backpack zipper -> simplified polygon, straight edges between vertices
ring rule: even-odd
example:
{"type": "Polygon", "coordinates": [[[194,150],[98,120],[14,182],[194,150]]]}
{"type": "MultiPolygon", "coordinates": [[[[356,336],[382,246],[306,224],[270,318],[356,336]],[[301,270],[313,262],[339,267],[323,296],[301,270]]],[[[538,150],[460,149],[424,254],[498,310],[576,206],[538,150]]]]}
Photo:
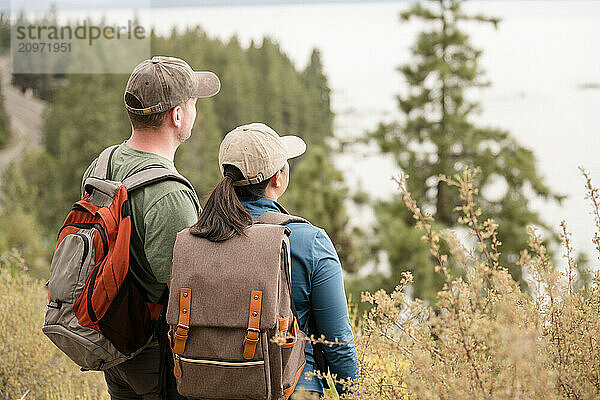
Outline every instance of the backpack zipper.
{"type": "Polygon", "coordinates": [[[226,361],[216,360],[202,359],[183,357],[179,355],[174,355],[174,358],[183,362],[198,364],[211,365],[225,367],[246,367],[251,366],[264,365],[264,360],[248,361],[226,361]]]}
{"type": "Polygon", "coordinates": [[[101,237],[103,245],[104,256],[106,256],[108,252],[108,240],[104,229],[101,224],[97,223],[70,223],[62,226],[58,233],[57,238],[59,237],[63,229],[69,226],[85,229],[94,228],[98,231],[101,237]]]}
{"type": "MultiPolygon", "coordinates": [[[[101,237],[103,245],[104,257],[106,257],[108,253],[108,242],[105,231],[101,224],[97,223],[71,223],[63,225],[59,231],[58,236],[59,238],[63,229],[69,226],[85,229],[94,228],[98,231],[101,237]]],[[[92,302],[92,296],[95,282],[98,271],[100,264],[99,264],[94,267],[90,277],[90,281],[88,285],[89,288],[87,294],[87,304],[88,314],[93,323],[99,321],[93,309],[92,302]]]]}
{"type": "Polygon", "coordinates": [[[80,267],[82,267],[85,260],[88,254],[89,250],[89,241],[88,237],[82,234],[83,233],[76,232],[74,235],[81,237],[83,241],[84,245],[84,249],[82,257],[80,264],[80,267]]]}
{"type": "MultiPolygon", "coordinates": [[[[78,283],[81,278],[81,274],[83,267],[84,263],[89,252],[89,250],[90,246],[88,237],[81,233],[77,232],[74,235],[82,238],[84,244],[84,248],[81,261],[80,263],[80,267],[77,279],[78,283]]],[[[74,291],[75,293],[75,288],[74,291]]]]}
{"type": "Polygon", "coordinates": [[[93,323],[99,321],[93,309],[92,300],[92,296],[95,282],[97,274],[99,268],[102,262],[95,266],[91,274],[89,284],[88,282],[87,303],[88,314],[93,323]]]}

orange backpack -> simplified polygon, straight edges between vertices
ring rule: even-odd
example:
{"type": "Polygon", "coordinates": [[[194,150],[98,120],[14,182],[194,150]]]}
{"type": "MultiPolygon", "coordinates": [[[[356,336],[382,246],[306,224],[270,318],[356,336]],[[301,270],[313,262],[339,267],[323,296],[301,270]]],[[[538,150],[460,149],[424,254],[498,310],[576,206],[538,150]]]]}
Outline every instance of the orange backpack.
{"type": "Polygon", "coordinates": [[[162,305],[150,303],[131,271],[129,248],[132,228],[131,206],[129,199],[131,192],[151,184],[168,179],[180,181],[193,190],[192,185],[180,175],[162,166],[150,166],[126,178],[121,182],[110,180],[110,160],[118,144],[103,151],[100,155],[93,173],[84,183],[85,193],[82,199],[74,204],[59,232],[57,244],[51,265],[48,286],[48,308],[42,330],[54,343],[76,363],[84,369],[93,370],[105,370],[138,354],[152,338],[162,305]]]}

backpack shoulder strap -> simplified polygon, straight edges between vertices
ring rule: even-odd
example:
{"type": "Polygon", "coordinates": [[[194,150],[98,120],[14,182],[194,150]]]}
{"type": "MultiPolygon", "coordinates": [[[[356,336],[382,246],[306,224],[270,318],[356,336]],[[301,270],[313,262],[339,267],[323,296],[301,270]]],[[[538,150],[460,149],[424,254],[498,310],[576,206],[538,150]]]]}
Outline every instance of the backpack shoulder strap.
{"type": "MultiPolygon", "coordinates": [[[[153,165],[138,172],[122,180],[122,184],[126,187],[127,191],[130,192],[135,190],[157,182],[170,179],[178,181],[184,184],[192,191],[196,193],[192,184],[185,178],[181,175],[165,167],[153,165]]],[[[110,175],[110,164],[113,154],[120,145],[113,145],[102,151],[98,157],[95,167],[91,176],[98,179],[105,180],[109,179],[110,175]]]]}
{"type": "Polygon", "coordinates": [[[120,145],[114,145],[109,147],[102,151],[97,160],[95,167],[91,176],[103,180],[107,180],[110,175],[110,163],[112,156],[114,152],[120,145]]]}
{"type": "Polygon", "coordinates": [[[174,180],[182,183],[195,193],[196,193],[191,183],[181,175],[165,167],[153,166],[139,171],[124,179],[122,182],[128,192],[131,192],[154,183],[166,180],[174,180]]]}
{"type": "Polygon", "coordinates": [[[310,224],[310,222],[303,218],[292,215],[282,213],[274,211],[267,211],[254,220],[257,223],[267,224],[282,225],[286,225],[290,223],[306,223],[310,224]]]}

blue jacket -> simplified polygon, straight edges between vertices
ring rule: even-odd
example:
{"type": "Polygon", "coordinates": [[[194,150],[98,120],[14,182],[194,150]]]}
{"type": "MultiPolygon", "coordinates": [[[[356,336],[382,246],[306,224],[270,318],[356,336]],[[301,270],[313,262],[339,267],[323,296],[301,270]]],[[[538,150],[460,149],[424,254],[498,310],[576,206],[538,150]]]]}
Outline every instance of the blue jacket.
{"type": "MultiPolygon", "coordinates": [[[[330,341],[337,340],[350,343],[323,347],[331,373],[342,379],[351,378],[356,380],[358,370],[353,335],[350,324],[342,274],[342,267],[335,249],[326,232],[322,229],[306,223],[291,223],[287,225],[290,230],[292,296],[298,315],[300,326],[305,326],[310,306],[308,298],[312,297],[312,311],[318,331],[330,341]]],[[[274,211],[289,214],[278,202],[263,197],[254,199],[242,199],[243,206],[255,218],[268,211],[274,211]]],[[[323,393],[323,387],[321,381],[315,378],[308,380],[303,376],[306,371],[315,371],[312,345],[307,342],[305,351],[307,363],[296,388],[323,393]]],[[[336,385],[337,392],[342,394],[341,385],[336,385]]]]}

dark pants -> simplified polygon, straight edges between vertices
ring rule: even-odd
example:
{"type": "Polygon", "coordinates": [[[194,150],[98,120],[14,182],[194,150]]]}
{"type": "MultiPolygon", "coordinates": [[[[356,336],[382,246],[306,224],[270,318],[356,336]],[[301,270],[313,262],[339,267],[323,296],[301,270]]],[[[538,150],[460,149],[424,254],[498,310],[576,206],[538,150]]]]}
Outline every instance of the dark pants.
{"type": "Polygon", "coordinates": [[[105,378],[111,399],[116,400],[161,400],[160,391],[160,375],[159,371],[160,363],[160,349],[157,342],[151,344],[137,356],[132,359],[120,364],[105,371],[105,378]]]}
{"type": "Polygon", "coordinates": [[[162,348],[163,354],[161,359],[161,348],[157,339],[137,356],[105,371],[105,378],[110,396],[112,400],[175,400],[186,399],[177,393],[176,382],[173,373],[173,363],[170,347],[162,348]],[[164,392],[161,396],[161,379],[164,392]],[[159,368],[163,365],[163,371],[159,368]]]}

